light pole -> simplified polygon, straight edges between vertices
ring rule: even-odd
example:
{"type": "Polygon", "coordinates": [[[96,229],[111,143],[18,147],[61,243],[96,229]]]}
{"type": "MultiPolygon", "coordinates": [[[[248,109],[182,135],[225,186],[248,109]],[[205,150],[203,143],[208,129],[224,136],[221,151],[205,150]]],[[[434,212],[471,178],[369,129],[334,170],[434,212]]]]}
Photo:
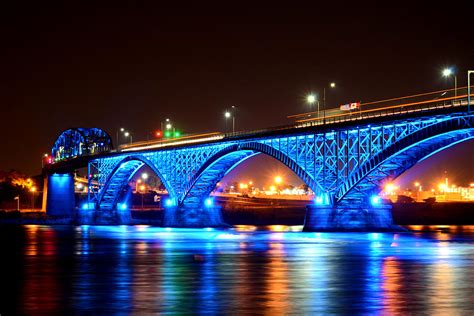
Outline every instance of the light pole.
{"type": "Polygon", "coordinates": [[[454,76],[454,86],[455,100],[457,97],[457,78],[452,69],[450,68],[445,68],[442,73],[445,78],[446,76],[446,78],[452,75],[454,76]]]}
{"type": "Polygon", "coordinates": [[[34,194],[36,190],[36,187],[32,186],[34,187],[31,187],[30,191],[32,192],[32,212],[34,209],[34,194]]]}
{"type": "Polygon", "coordinates": [[[470,106],[471,102],[470,93],[470,77],[472,73],[473,75],[474,71],[474,70],[468,70],[468,91],[467,89],[468,97],[468,112],[470,112],[470,106]]]}
{"type": "Polygon", "coordinates": [[[310,93],[306,98],[307,103],[311,106],[311,110],[312,110],[312,106],[316,101],[317,103],[317,116],[319,119],[319,100],[317,100],[316,94],[310,93]]]}
{"type": "Polygon", "coordinates": [[[224,115],[226,120],[226,131],[227,129],[227,118],[228,120],[231,116],[232,118],[232,132],[235,132],[235,106],[232,106],[231,109],[231,113],[230,111],[226,111],[224,115]]]}
{"type": "Polygon", "coordinates": [[[130,137],[130,145],[133,141],[133,138],[131,133],[127,131],[124,133],[125,138],[126,137],[130,137]]]}
{"type": "Polygon", "coordinates": [[[116,131],[116,142],[117,146],[116,144],[117,150],[119,146],[119,132],[123,133],[125,130],[124,128],[120,128],[120,129],[116,131]]]}
{"type": "MultiPolygon", "coordinates": [[[[324,87],[323,92],[323,123],[325,123],[325,119],[326,103],[326,87],[324,87]]],[[[329,85],[330,88],[334,88],[336,87],[336,83],[335,82],[331,82],[329,85]]]]}

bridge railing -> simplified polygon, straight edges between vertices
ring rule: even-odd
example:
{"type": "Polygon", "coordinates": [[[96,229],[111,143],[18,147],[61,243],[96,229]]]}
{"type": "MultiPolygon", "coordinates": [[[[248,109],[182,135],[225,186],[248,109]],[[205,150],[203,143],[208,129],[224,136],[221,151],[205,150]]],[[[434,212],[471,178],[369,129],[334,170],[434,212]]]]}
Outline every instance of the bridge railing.
{"type": "MultiPolygon", "coordinates": [[[[231,138],[247,136],[266,133],[283,131],[296,128],[302,128],[314,126],[337,124],[339,123],[362,120],[380,117],[401,115],[418,112],[425,112],[434,110],[454,108],[458,108],[461,110],[467,109],[468,101],[466,94],[453,97],[438,98],[435,100],[419,101],[397,105],[393,105],[384,107],[373,108],[364,110],[338,114],[334,115],[297,120],[295,124],[286,125],[273,128],[234,132],[225,134],[225,138],[231,138]]],[[[474,96],[474,94],[471,94],[471,103],[474,96]]]]}

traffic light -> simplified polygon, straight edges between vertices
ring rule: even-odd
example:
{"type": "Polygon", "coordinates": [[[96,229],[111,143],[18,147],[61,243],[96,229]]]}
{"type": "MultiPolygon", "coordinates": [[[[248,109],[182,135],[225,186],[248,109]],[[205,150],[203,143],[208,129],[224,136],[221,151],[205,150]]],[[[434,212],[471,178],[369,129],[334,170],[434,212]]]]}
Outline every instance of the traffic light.
{"type": "Polygon", "coordinates": [[[161,138],[163,135],[162,131],[161,130],[157,130],[155,133],[155,135],[157,138],[161,138]]]}

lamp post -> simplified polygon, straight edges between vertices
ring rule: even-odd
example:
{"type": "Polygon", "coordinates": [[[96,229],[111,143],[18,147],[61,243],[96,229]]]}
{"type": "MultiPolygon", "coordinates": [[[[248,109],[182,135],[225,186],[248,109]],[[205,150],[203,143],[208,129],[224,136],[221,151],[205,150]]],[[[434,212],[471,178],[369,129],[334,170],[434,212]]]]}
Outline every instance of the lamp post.
{"type": "Polygon", "coordinates": [[[452,69],[450,68],[445,68],[442,73],[445,78],[446,76],[446,78],[452,75],[454,76],[454,86],[455,100],[457,97],[457,78],[452,69]]]}
{"type": "Polygon", "coordinates": [[[125,138],[126,137],[130,137],[130,145],[133,141],[133,138],[131,133],[127,131],[125,132],[124,133],[125,138]]]}
{"type": "Polygon", "coordinates": [[[306,98],[307,103],[311,106],[311,110],[312,110],[312,106],[316,101],[317,103],[317,116],[319,119],[319,100],[317,100],[316,94],[310,93],[306,98]]]}
{"type": "Polygon", "coordinates": [[[232,116],[232,132],[235,132],[235,106],[232,106],[231,109],[231,111],[226,111],[224,115],[226,120],[226,131],[227,129],[227,119],[231,118],[232,116]]]}
{"type": "Polygon", "coordinates": [[[467,89],[468,97],[468,112],[470,112],[470,106],[471,102],[470,93],[470,77],[472,73],[473,75],[474,71],[474,70],[468,70],[468,91],[467,89]]]}
{"type": "Polygon", "coordinates": [[[36,191],[36,187],[32,186],[30,190],[32,194],[32,212],[34,209],[34,194],[36,191]]]}
{"type": "MultiPolygon", "coordinates": [[[[325,119],[326,103],[326,87],[324,87],[323,92],[323,123],[325,123],[325,119]]],[[[329,85],[330,88],[334,88],[336,87],[336,83],[335,82],[331,82],[329,85]]]]}

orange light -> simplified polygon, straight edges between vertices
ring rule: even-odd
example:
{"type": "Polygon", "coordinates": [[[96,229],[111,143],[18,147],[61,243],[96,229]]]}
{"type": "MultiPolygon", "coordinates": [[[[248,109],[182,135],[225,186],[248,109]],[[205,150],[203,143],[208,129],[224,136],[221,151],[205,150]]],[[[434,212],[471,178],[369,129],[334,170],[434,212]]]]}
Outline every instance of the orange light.
{"type": "Polygon", "coordinates": [[[142,185],[138,188],[140,188],[140,191],[144,191],[145,190],[145,186],[143,185],[142,185]]]}
{"type": "Polygon", "coordinates": [[[36,187],[32,186],[34,187],[31,187],[30,191],[33,192],[37,191],[36,190],[36,187]]]}
{"type": "Polygon", "coordinates": [[[158,131],[155,132],[155,136],[158,137],[162,137],[162,132],[158,130],[158,131]]]}
{"type": "Polygon", "coordinates": [[[282,183],[282,181],[283,181],[281,176],[276,176],[274,179],[275,183],[278,184],[282,183]]]}

